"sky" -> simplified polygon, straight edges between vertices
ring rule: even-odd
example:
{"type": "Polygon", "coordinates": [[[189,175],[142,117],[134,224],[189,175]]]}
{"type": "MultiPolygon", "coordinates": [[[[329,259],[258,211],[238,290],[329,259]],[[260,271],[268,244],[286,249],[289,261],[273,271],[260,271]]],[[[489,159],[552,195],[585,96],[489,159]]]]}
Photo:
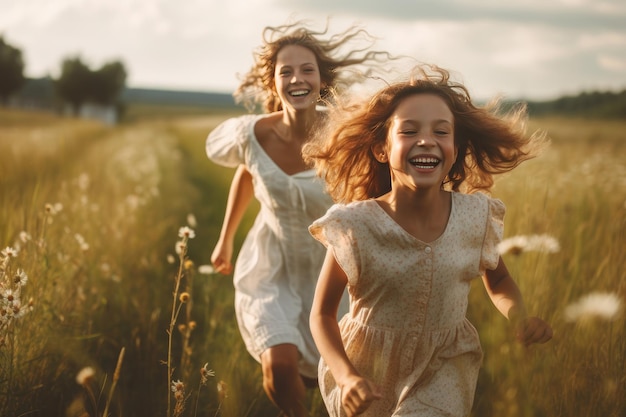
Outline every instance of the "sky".
{"type": "Polygon", "coordinates": [[[483,100],[499,96],[508,98],[541,101],[592,91],[621,91],[626,89],[626,1],[622,0],[18,0],[0,0],[0,33],[6,42],[22,51],[27,77],[59,76],[62,59],[78,56],[94,70],[110,61],[122,61],[128,72],[127,85],[131,87],[232,93],[238,84],[238,77],[249,69],[253,61],[253,50],[261,43],[263,27],[280,25],[295,20],[306,20],[311,28],[321,30],[328,24],[330,33],[338,33],[355,24],[361,26],[377,39],[373,48],[450,69],[468,88],[474,98],[483,100]]]}

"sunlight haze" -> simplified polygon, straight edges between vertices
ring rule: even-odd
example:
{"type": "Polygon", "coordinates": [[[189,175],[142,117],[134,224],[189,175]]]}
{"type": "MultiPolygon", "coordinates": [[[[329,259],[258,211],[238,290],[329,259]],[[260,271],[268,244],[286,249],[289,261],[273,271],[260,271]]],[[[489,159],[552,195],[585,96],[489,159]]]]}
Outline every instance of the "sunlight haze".
{"type": "Polygon", "coordinates": [[[484,99],[497,95],[528,100],[545,100],[587,91],[621,91],[626,87],[626,3],[620,0],[572,0],[503,2],[494,0],[426,0],[422,1],[390,0],[384,2],[371,0],[231,0],[227,1],[203,0],[19,0],[0,0],[0,31],[6,42],[22,50],[27,77],[58,76],[62,59],[79,55],[83,61],[94,68],[113,60],[122,60],[128,72],[127,84],[131,87],[200,91],[232,92],[238,83],[237,74],[247,71],[252,62],[252,51],[260,42],[263,27],[304,19],[315,29],[323,29],[329,17],[330,33],[338,33],[356,22],[378,39],[375,47],[399,55],[408,55],[419,61],[438,64],[460,74],[475,98],[484,99]]]}

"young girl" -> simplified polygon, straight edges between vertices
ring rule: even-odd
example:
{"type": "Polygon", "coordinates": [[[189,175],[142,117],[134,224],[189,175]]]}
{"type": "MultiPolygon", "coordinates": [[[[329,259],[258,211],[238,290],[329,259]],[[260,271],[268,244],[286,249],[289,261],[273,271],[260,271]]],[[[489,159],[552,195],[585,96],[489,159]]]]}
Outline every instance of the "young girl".
{"type": "Polygon", "coordinates": [[[522,344],[543,343],[553,337],[551,327],[541,319],[528,316],[517,287],[496,249],[503,233],[504,203],[477,191],[488,191],[493,184],[492,175],[507,172],[536,154],[543,137],[523,135],[521,110],[508,119],[473,105],[465,86],[451,82],[447,70],[422,66],[410,81],[391,85],[374,95],[372,99],[342,112],[337,111],[324,140],[306,145],[305,156],[312,159],[337,204],[310,226],[310,233],[328,248],[316,290],[310,320],[313,335],[322,357],[319,369],[320,390],[331,416],[466,416],[470,413],[482,355],[478,334],[466,317],[470,280],[480,275],[491,299],[499,311],[511,321],[522,344]],[[350,311],[337,323],[337,306],[346,285],[350,295],[350,311]]]}
{"type": "Polygon", "coordinates": [[[322,121],[323,113],[316,106],[339,86],[350,84],[343,70],[355,64],[373,64],[387,54],[360,49],[335,57],[351,40],[370,39],[366,32],[356,26],[328,40],[321,39],[327,32],[315,32],[296,24],[264,29],[264,45],[256,52],[256,62],[234,95],[249,104],[263,104],[267,115],[247,115],[227,120],[212,131],[206,140],[206,150],[210,159],[216,163],[231,167],[239,166],[232,183],[221,233],[211,258],[218,272],[230,274],[234,235],[252,195],[258,199],[261,209],[241,248],[234,270],[235,308],[241,334],[249,352],[262,366],[264,388],[268,396],[287,416],[303,416],[307,414],[305,406],[305,386],[315,387],[319,354],[311,335],[308,322],[315,285],[324,257],[324,249],[309,234],[307,229],[311,222],[325,213],[333,202],[326,193],[322,182],[302,159],[301,148],[322,121]]]}

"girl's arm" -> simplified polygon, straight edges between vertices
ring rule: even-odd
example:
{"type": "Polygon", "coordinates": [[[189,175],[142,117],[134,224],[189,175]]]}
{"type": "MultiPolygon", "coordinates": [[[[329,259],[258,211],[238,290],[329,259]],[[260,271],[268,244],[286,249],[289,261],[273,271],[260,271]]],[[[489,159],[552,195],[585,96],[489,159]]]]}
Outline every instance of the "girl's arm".
{"type": "Polygon", "coordinates": [[[362,377],[351,363],[344,348],[337,320],[338,308],[347,283],[346,274],[337,262],[332,252],[329,248],[318,280],[310,317],[310,325],[313,336],[321,355],[324,359],[341,391],[342,404],[349,417],[358,414],[367,409],[373,400],[381,397],[379,389],[370,381],[362,377]]]}
{"type": "Polygon", "coordinates": [[[213,251],[211,257],[211,261],[217,272],[224,274],[229,274],[233,271],[231,261],[233,250],[233,245],[235,233],[253,196],[253,189],[252,176],[247,170],[244,165],[239,165],[234,175],[229,192],[225,214],[219,238],[213,251]]]}
{"type": "Polygon", "coordinates": [[[488,294],[493,303],[496,307],[515,327],[516,333],[516,337],[520,342],[527,346],[534,343],[544,343],[550,340],[553,334],[550,325],[538,317],[528,317],[528,315],[519,288],[511,277],[501,257],[495,270],[487,270],[483,277],[483,281],[488,294]]]}

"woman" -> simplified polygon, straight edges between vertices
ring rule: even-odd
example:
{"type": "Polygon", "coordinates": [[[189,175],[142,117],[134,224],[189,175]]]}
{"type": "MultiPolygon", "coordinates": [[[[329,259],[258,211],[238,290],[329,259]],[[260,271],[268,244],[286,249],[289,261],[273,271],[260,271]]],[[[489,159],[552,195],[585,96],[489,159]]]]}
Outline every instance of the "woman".
{"type": "Polygon", "coordinates": [[[314,32],[298,24],[265,28],[263,44],[256,54],[255,63],[234,95],[252,106],[262,103],[267,114],[242,116],[227,120],[211,132],[206,143],[207,155],[215,163],[238,168],[232,183],[221,233],[211,258],[217,271],[228,275],[232,270],[231,260],[235,232],[253,194],[260,203],[261,209],[241,249],[234,269],[235,305],[239,328],[248,351],[262,366],[264,390],[286,416],[307,416],[305,404],[306,387],[315,387],[319,354],[311,335],[308,321],[315,285],[324,257],[324,248],[309,235],[307,226],[326,212],[332,201],[325,192],[323,183],[302,159],[301,149],[324,120],[324,112],[318,107],[331,91],[355,81],[342,78],[344,69],[359,64],[373,64],[388,54],[360,49],[338,57],[334,56],[352,40],[371,39],[365,30],[354,27],[327,40],[321,39],[328,31],[314,32]]]}

